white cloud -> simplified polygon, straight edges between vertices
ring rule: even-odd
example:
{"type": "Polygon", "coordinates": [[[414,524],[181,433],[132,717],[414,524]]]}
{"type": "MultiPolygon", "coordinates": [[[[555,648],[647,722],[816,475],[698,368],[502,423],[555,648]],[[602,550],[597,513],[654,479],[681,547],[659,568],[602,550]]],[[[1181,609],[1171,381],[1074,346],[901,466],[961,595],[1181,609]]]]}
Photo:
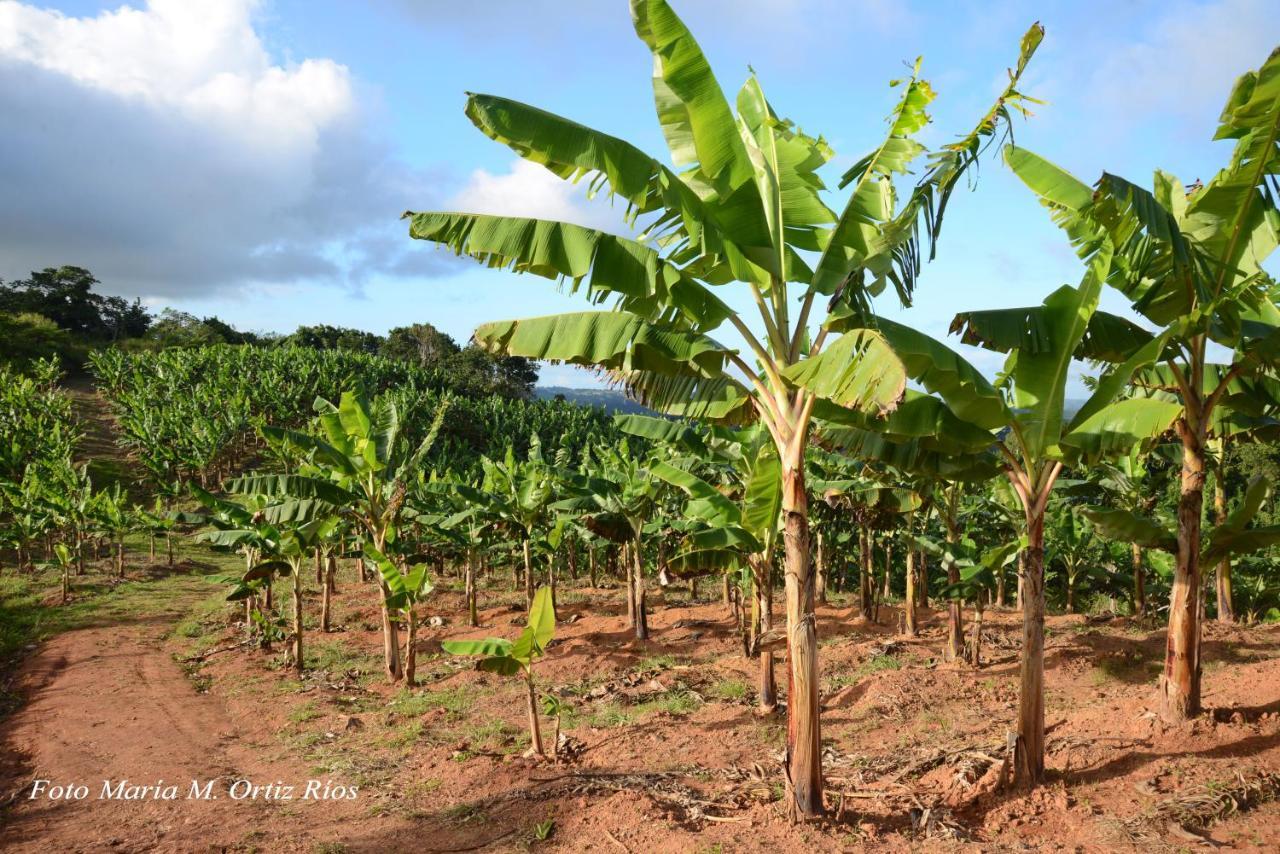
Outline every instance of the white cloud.
{"type": "Polygon", "coordinates": [[[283,64],[272,60],[253,26],[257,0],[150,0],[143,9],[126,6],[83,19],[9,0],[0,0],[0,112],[7,126],[0,143],[0,276],[15,277],[42,266],[71,263],[89,267],[114,290],[134,294],[178,296],[238,285],[320,281],[355,285],[369,272],[427,273],[447,262],[419,253],[410,261],[397,217],[403,209],[433,201],[427,176],[405,166],[370,130],[350,70],[325,57],[283,64]]]}
{"type": "Polygon", "coordinates": [[[1110,46],[1105,59],[1094,71],[1088,85],[1110,109],[1132,123],[1156,115],[1201,119],[1207,111],[1216,116],[1234,80],[1245,71],[1259,67],[1280,38],[1280,20],[1274,0],[1223,0],[1215,3],[1180,2],[1162,6],[1144,38],[1110,46]]]}
{"type": "Polygon", "coordinates": [[[563,221],[625,235],[631,232],[624,219],[625,202],[611,200],[603,193],[595,199],[586,199],[585,181],[575,184],[561,179],[539,164],[516,158],[506,173],[495,174],[483,169],[474,170],[467,184],[449,201],[450,209],[463,212],[526,217],[563,221]]]}

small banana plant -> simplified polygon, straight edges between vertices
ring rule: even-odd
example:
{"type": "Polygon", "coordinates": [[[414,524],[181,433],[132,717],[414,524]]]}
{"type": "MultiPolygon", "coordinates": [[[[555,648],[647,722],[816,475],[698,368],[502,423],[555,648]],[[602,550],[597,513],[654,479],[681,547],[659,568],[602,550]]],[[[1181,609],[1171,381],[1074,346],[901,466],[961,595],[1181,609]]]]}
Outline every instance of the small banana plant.
{"type": "Polygon", "coordinates": [[[563,715],[570,711],[570,707],[561,699],[552,694],[547,694],[542,697],[543,713],[548,717],[554,719],[555,723],[551,752],[553,760],[559,761],[559,749],[561,737],[561,727],[563,715]]]}
{"type": "Polygon", "coordinates": [[[406,625],[406,645],[404,661],[404,677],[408,685],[416,685],[416,636],[417,618],[415,607],[431,593],[433,586],[427,575],[428,564],[424,562],[416,563],[403,572],[393,560],[370,544],[366,543],[363,548],[363,558],[375,565],[386,587],[385,600],[387,607],[401,615],[406,625]]]}
{"type": "Polygon", "coordinates": [[[76,562],[73,556],[72,551],[66,544],[60,542],[53,545],[53,560],[37,565],[42,569],[56,569],[60,570],[62,583],[61,598],[62,604],[66,604],[70,597],[70,579],[71,571],[76,562]]]}
{"type": "Polygon", "coordinates": [[[506,676],[523,674],[526,684],[527,708],[532,748],[525,755],[545,756],[540,728],[532,662],[544,655],[547,646],[554,636],[555,620],[550,588],[542,585],[536,592],[529,613],[527,626],[515,643],[499,638],[446,641],[442,643],[443,650],[455,655],[483,656],[476,666],[480,670],[506,676]]]}

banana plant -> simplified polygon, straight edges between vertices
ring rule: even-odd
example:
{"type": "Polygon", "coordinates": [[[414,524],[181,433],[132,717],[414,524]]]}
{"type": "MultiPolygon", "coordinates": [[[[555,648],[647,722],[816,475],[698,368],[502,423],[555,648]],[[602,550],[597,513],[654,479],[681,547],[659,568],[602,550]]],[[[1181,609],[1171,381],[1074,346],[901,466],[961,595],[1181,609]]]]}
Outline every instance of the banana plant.
{"type": "MultiPolygon", "coordinates": [[[[274,528],[275,537],[261,539],[260,560],[245,573],[241,580],[243,590],[254,582],[276,576],[291,579],[292,597],[292,638],[287,659],[299,675],[305,671],[303,576],[304,566],[318,545],[338,523],[337,513],[329,507],[314,503],[305,513],[299,513],[296,500],[287,499],[266,504],[260,512],[261,518],[274,528]]],[[[253,477],[231,482],[230,491],[252,486],[253,477]]],[[[232,601],[241,594],[239,589],[228,597],[232,601]]]]}
{"type": "Polygon", "coordinates": [[[54,510],[44,499],[46,479],[38,466],[27,466],[19,482],[0,480],[0,497],[9,534],[14,544],[19,571],[34,569],[33,552],[39,540],[49,535],[55,524],[54,510]]]}
{"type": "MultiPolygon", "coordinates": [[[[409,485],[434,442],[449,403],[441,404],[422,442],[412,451],[401,431],[401,415],[394,401],[382,396],[371,402],[361,390],[345,391],[336,405],[322,398],[315,401],[319,436],[293,429],[265,426],[260,429],[268,442],[297,448],[307,459],[296,475],[252,475],[229,481],[228,490],[282,499],[274,511],[281,520],[304,518],[327,508],[359,528],[363,542],[377,553],[386,554],[396,541],[409,485]]],[[[385,672],[392,683],[404,677],[395,615],[398,609],[391,604],[394,593],[380,573],[385,672]]]]}
{"type": "Polygon", "coordinates": [[[552,505],[556,510],[573,514],[590,530],[614,542],[627,545],[630,559],[628,570],[628,610],[630,625],[637,640],[643,641],[649,638],[644,570],[644,529],[658,511],[665,485],[654,467],[656,460],[633,451],[624,439],[615,447],[595,447],[584,465],[586,473],[579,475],[565,474],[562,491],[568,496],[552,505]]]}
{"type": "Polygon", "coordinates": [[[1092,572],[1098,571],[1100,565],[1097,559],[1097,543],[1092,526],[1078,507],[1064,501],[1051,502],[1047,518],[1048,538],[1054,562],[1062,567],[1064,579],[1064,597],[1066,614],[1076,613],[1076,601],[1080,585],[1092,572]]]}
{"type": "Polygon", "coordinates": [[[69,540],[77,576],[83,575],[85,570],[84,545],[91,526],[95,494],[87,464],[75,465],[65,460],[49,470],[43,493],[43,500],[49,507],[58,527],[62,529],[69,540]]]}
{"type": "Polygon", "coordinates": [[[966,312],[956,316],[951,328],[964,342],[1007,354],[1004,370],[994,384],[943,343],[885,318],[870,319],[908,369],[908,375],[934,397],[910,418],[895,415],[867,426],[882,438],[886,449],[877,453],[894,459],[903,448],[914,450],[923,462],[932,459],[920,446],[920,438],[942,423],[937,406],[949,411],[945,417],[967,424],[968,431],[987,431],[987,445],[995,454],[1023,509],[1027,542],[1023,582],[1023,635],[1018,733],[1013,772],[1018,785],[1038,785],[1044,774],[1043,638],[1044,634],[1044,527],[1046,508],[1064,464],[1086,465],[1151,441],[1172,427],[1180,409],[1173,402],[1151,398],[1117,399],[1136,373],[1150,367],[1164,352],[1167,336],[1150,334],[1126,319],[1098,311],[1101,289],[1108,276],[1113,253],[1105,236],[1090,256],[1081,284],[1058,288],[1038,306],[966,312]],[[1110,365],[1080,409],[1068,419],[1063,408],[1072,363],[1081,358],[1110,365]]]}
{"type": "MultiPolygon", "coordinates": [[[[691,523],[681,541],[680,551],[668,562],[674,567],[697,571],[711,566],[724,571],[741,570],[743,584],[753,592],[750,622],[743,642],[747,654],[759,660],[758,702],[762,711],[771,712],[777,707],[774,661],[776,636],[772,613],[774,554],[781,532],[781,469],[776,449],[763,429],[756,427],[733,430],[715,428],[706,441],[697,435],[680,437],[690,450],[704,449],[702,453],[669,462],[656,460],[650,468],[652,475],[681,491],[687,497],[681,516],[691,523]],[[712,461],[721,477],[715,484],[694,473],[698,467],[712,461]]],[[[639,417],[632,416],[629,424],[641,425],[639,417]]]]}
{"type": "Polygon", "coordinates": [[[981,668],[981,638],[985,600],[994,593],[998,576],[1010,562],[1014,560],[1026,542],[1021,539],[1011,539],[985,550],[980,550],[971,538],[940,544],[923,537],[916,537],[915,543],[924,546],[926,551],[939,555],[956,569],[954,579],[939,591],[939,597],[954,600],[968,600],[974,603],[974,617],[970,637],[965,646],[965,657],[970,666],[981,668]]]}
{"type": "Polygon", "coordinates": [[[263,512],[268,502],[264,496],[242,495],[239,502],[218,497],[191,483],[189,490],[204,509],[204,513],[186,514],[189,521],[212,529],[203,532],[196,538],[215,547],[241,551],[245,561],[245,572],[229,579],[235,586],[228,596],[228,601],[245,601],[246,628],[250,635],[257,629],[260,647],[269,652],[276,633],[274,629],[273,573],[252,573],[262,555],[274,553],[283,536],[278,528],[264,520],[263,512]]]}
{"type": "Polygon", "coordinates": [[[820,476],[813,481],[813,488],[829,506],[838,507],[848,513],[858,533],[860,571],[859,576],[859,609],[864,620],[876,622],[878,606],[875,585],[873,555],[875,530],[889,531],[896,527],[899,517],[919,510],[921,498],[909,488],[900,487],[889,481],[899,479],[872,469],[860,461],[819,451],[810,451],[811,466],[819,466],[820,476]]]}
{"type": "MultiPolygon", "coordinates": [[[[1135,515],[1150,515],[1155,509],[1158,495],[1154,494],[1147,461],[1149,456],[1136,447],[1127,454],[1110,461],[1102,461],[1089,469],[1087,485],[1089,491],[1101,494],[1089,495],[1089,504],[1122,510],[1135,515]]],[[[1147,610],[1146,591],[1146,575],[1143,558],[1144,546],[1136,541],[1122,541],[1130,548],[1133,611],[1136,616],[1144,616],[1147,610]]],[[[1171,444],[1156,449],[1156,453],[1175,449],[1171,444]]],[[[1087,506],[1082,512],[1088,517],[1091,512],[1087,506]]],[[[1106,529],[1099,532],[1106,537],[1106,529]]]]}
{"type": "Polygon", "coordinates": [[[920,268],[922,232],[935,241],[952,192],[985,147],[1030,100],[1016,87],[1044,32],[1037,23],[1025,34],[1007,84],[973,128],[926,158],[923,174],[900,201],[898,186],[927,149],[915,137],[929,122],[927,109],[936,95],[916,64],[907,77],[894,83],[901,97],[889,116],[887,133],[838,180],[850,193],[839,214],[824,202],[819,171],[835,154],[824,138],[807,134],[776,112],[753,73],[739,92],[736,117],[695,38],[665,0],[631,0],[632,25],[654,57],[653,88],[657,116],[678,172],[623,140],[516,101],[485,94],[469,95],[465,113],[484,134],[568,181],[588,176],[593,188],[621,198],[643,232],[638,240],[556,221],[447,212],[408,212],[409,236],[447,246],[485,264],[567,281],[595,304],[614,299],[614,309],[483,324],[474,339],[490,352],[585,365],[606,371],[652,408],[705,420],[762,423],[775,444],[782,471],[787,616],[792,692],[788,704],[788,810],[795,816],[823,813],[816,629],[804,465],[813,405],[820,398],[876,412],[892,408],[906,384],[901,365],[873,332],[839,336],[821,313],[844,307],[862,309],[888,288],[909,303],[920,268]],[[713,291],[734,281],[755,309],[743,315],[713,291]],[[751,351],[748,358],[711,336],[721,326],[731,327],[751,351]]]}
{"type": "Polygon", "coordinates": [[[542,586],[536,591],[526,627],[514,643],[501,638],[489,638],[481,640],[448,640],[441,643],[445,651],[455,655],[482,656],[476,667],[480,670],[504,676],[523,675],[525,682],[528,720],[531,742],[530,755],[545,756],[539,720],[537,697],[533,668],[534,661],[543,656],[555,633],[555,619],[549,586],[542,586]]]}
{"type": "Polygon", "coordinates": [[[108,490],[99,491],[94,497],[91,513],[95,528],[111,538],[114,549],[114,560],[116,576],[124,579],[124,537],[137,528],[138,522],[136,515],[129,507],[127,497],[118,481],[108,490]]]}
{"type": "Polygon", "coordinates": [[[526,606],[532,607],[535,590],[534,551],[553,551],[558,542],[557,524],[553,507],[558,497],[559,474],[555,465],[543,457],[541,439],[535,434],[530,439],[526,460],[517,460],[513,446],[509,445],[502,460],[481,459],[483,479],[478,490],[469,490],[464,493],[488,512],[502,519],[505,525],[519,537],[523,559],[526,606]]]}
{"type": "Polygon", "coordinates": [[[64,543],[60,542],[53,545],[53,560],[36,565],[42,569],[54,569],[60,573],[61,583],[61,601],[64,605],[68,603],[70,598],[71,570],[77,565],[71,549],[64,543]]]}
{"type": "Polygon", "coordinates": [[[1084,258],[1094,256],[1103,246],[1116,256],[1105,279],[1131,301],[1132,309],[1158,329],[1165,344],[1158,355],[1164,382],[1159,389],[1179,403],[1175,432],[1182,447],[1182,476],[1178,511],[1177,554],[1164,667],[1159,686],[1160,716],[1175,723],[1200,713],[1200,616],[1203,496],[1213,418],[1218,407],[1229,407],[1232,381],[1267,371],[1280,360],[1280,317],[1276,283],[1262,266],[1277,246],[1280,217],[1274,187],[1280,168],[1280,51],[1273,51],[1258,69],[1240,76],[1227,98],[1214,139],[1235,141],[1228,164],[1207,182],[1185,186],[1170,172],[1156,171],[1151,191],[1106,171],[1093,188],[1026,149],[1006,148],[1006,162],[1041,200],[1084,258]],[[1208,356],[1211,342],[1232,352],[1231,361],[1214,371],[1208,356]]]}
{"type": "MultiPolygon", "coordinates": [[[[1258,475],[1251,479],[1239,505],[1210,531],[1197,558],[1200,564],[1212,565],[1216,561],[1238,555],[1245,555],[1280,543],[1280,525],[1254,526],[1253,522],[1270,497],[1272,485],[1266,477],[1258,475]]],[[[1180,547],[1175,524],[1155,516],[1140,515],[1120,509],[1092,506],[1082,510],[1100,532],[1113,539],[1137,543],[1145,548],[1157,550],[1176,556],[1180,547]]]]}
{"type": "Polygon", "coordinates": [[[434,589],[427,575],[428,564],[424,561],[407,565],[404,572],[398,564],[371,545],[365,545],[364,550],[365,559],[372,562],[391,594],[387,600],[388,606],[401,612],[407,630],[404,674],[406,683],[413,687],[416,683],[416,633],[417,619],[415,609],[434,589]]]}
{"type": "Polygon", "coordinates": [[[463,555],[464,597],[468,626],[479,626],[477,576],[480,560],[486,546],[502,523],[501,517],[492,511],[493,498],[468,484],[434,477],[427,479],[421,479],[410,500],[418,522],[430,525],[436,536],[449,540],[456,551],[463,555]]]}

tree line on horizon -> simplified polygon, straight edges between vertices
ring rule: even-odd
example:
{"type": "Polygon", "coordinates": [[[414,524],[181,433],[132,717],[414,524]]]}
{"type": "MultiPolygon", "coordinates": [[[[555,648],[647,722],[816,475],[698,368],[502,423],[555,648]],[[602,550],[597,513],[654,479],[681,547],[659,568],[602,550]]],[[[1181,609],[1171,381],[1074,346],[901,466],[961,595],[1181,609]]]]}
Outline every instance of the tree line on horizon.
{"type": "Polygon", "coordinates": [[[463,345],[428,322],[391,328],[385,336],[359,329],[324,324],[299,326],[291,335],[241,330],[215,316],[201,317],[170,307],[155,314],[140,300],[102,294],[95,289],[102,283],[86,268],[66,265],[33,271],[28,278],[0,283],[0,363],[21,369],[38,359],[54,357],[70,368],[84,368],[90,351],[114,345],[130,351],[201,347],[219,344],[262,346],[298,346],[316,350],[338,350],[385,357],[427,369],[441,369],[456,377],[458,387],[470,393],[493,394],[511,398],[530,399],[538,378],[537,362],[522,357],[494,356],[474,344],[463,345]]]}

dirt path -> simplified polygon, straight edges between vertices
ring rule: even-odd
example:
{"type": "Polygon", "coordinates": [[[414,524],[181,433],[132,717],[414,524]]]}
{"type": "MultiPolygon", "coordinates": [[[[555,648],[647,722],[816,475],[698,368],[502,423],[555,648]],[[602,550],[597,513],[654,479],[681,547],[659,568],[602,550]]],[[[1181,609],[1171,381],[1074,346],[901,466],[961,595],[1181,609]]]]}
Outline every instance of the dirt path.
{"type": "Polygon", "coordinates": [[[67,378],[62,387],[72,401],[84,435],[79,447],[77,463],[88,463],[95,486],[100,488],[119,481],[132,502],[149,505],[151,498],[142,481],[144,472],[117,443],[118,431],[108,401],[97,391],[92,376],[76,375],[67,378]]]}
{"type": "Polygon", "coordinates": [[[241,740],[236,733],[250,728],[238,724],[219,697],[198,693],[161,643],[165,626],[152,623],[71,631],[50,641],[24,665],[18,685],[28,702],[4,724],[0,772],[8,805],[1,817],[0,848],[7,851],[94,850],[208,850],[248,844],[265,828],[271,827],[272,850],[289,850],[290,825],[296,828],[299,850],[309,850],[317,840],[338,838],[338,824],[352,809],[341,802],[303,801],[308,769],[279,756],[277,744],[241,740]],[[176,800],[104,798],[104,782],[176,787],[176,800]],[[292,801],[230,797],[236,780],[295,786],[292,801]],[[76,784],[88,787],[84,800],[54,800],[44,790],[34,797],[35,780],[50,780],[49,786],[76,784]],[[193,781],[201,788],[212,780],[211,799],[190,798],[193,781]]]}

